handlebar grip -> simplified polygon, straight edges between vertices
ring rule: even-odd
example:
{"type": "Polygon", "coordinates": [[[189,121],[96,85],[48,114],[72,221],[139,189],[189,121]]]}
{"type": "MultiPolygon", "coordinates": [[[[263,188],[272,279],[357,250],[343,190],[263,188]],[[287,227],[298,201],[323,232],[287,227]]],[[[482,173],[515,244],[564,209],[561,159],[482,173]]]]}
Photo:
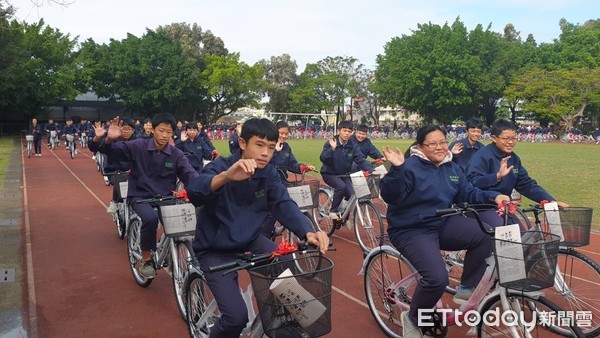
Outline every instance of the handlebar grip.
{"type": "Polygon", "coordinates": [[[226,263],[214,266],[210,266],[209,268],[209,272],[212,272],[219,271],[235,267],[239,264],[235,261],[231,261],[226,263]]]}
{"type": "Polygon", "coordinates": [[[436,216],[442,216],[459,213],[460,211],[459,209],[455,208],[448,208],[446,209],[440,209],[436,210],[436,216]]]}

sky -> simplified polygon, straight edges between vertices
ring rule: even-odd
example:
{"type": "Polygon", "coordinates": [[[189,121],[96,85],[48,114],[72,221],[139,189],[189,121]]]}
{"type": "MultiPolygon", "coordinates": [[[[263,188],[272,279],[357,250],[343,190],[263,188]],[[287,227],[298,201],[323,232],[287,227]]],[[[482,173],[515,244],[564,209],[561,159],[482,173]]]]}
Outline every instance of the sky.
{"type": "Polygon", "coordinates": [[[204,31],[209,30],[222,39],[230,52],[239,52],[241,60],[251,65],[262,59],[288,54],[298,63],[298,73],[303,71],[307,63],[315,63],[329,56],[355,57],[368,69],[376,69],[376,55],[384,53],[384,47],[392,38],[411,34],[421,24],[452,24],[458,17],[470,32],[480,23],[484,28],[491,24],[491,31],[502,33],[506,23],[512,23],[524,40],[531,32],[538,43],[551,42],[560,35],[559,21],[562,17],[572,24],[582,24],[587,20],[599,18],[600,1],[594,0],[340,0],[107,0],[0,0],[17,8],[15,19],[31,23],[44,19],[46,24],[82,41],[92,37],[96,43],[109,43],[110,39],[123,40],[129,33],[141,37],[147,30],[174,23],[198,24],[204,31]],[[66,6],[57,6],[56,1],[70,3],[66,6]]]}

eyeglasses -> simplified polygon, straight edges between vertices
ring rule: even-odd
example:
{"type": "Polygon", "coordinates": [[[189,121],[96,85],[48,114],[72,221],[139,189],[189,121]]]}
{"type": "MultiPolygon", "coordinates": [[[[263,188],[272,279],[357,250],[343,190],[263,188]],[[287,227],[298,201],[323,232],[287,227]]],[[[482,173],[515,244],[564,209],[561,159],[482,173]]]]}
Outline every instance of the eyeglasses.
{"type": "Polygon", "coordinates": [[[496,137],[501,140],[505,143],[511,142],[515,142],[517,141],[517,137],[496,137]]]}
{"type": "Polygon", "coordinates": [[[133,129],[131,128],[121,128],[122,132],[133,132],[133,129]]]}
{"type": "Polygon", "coordinates": [[[448,146],[449,144],[450,143],[446,141],[442,141],[438,143],[431,143],[427,144],[423,143],[422,145],[429,148],[430,149],[434,149],[438,147],[438,146],[443,148],[448,146]]]}

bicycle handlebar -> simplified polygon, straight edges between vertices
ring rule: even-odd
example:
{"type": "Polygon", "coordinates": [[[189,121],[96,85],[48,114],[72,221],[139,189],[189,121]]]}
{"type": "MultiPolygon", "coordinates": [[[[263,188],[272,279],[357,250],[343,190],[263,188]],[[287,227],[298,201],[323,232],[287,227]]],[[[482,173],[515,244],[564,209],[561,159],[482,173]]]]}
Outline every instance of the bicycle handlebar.
{"type": "Polygon", "coordinates": [[[158,203],[162,202],[173,201],[181,199],[185,198],[184,197],[176,196],[157,196],[159,197],[155,197],[146,199],[141,199],[136,201],[136,203],[158,203]]]}
{"type": "MultiPolygon", "coordinates": [[[[465,202],[454,206],[454,207],[436,210],[436,216],[431,218],[442,217],[446,217],[456,215],[463,215],[467,213],[473,214],[473,215],[479,226],[482,231],[487,234],[492,236],[496,233],[494,228],[490,229],[485,228],[484,224],[479,215],[479,211],[474,206],[469,204],[465,202]]],[[[505,215],[508,215],[508,209],[509,204],[504,205],[505,211],[505,215]]]]}

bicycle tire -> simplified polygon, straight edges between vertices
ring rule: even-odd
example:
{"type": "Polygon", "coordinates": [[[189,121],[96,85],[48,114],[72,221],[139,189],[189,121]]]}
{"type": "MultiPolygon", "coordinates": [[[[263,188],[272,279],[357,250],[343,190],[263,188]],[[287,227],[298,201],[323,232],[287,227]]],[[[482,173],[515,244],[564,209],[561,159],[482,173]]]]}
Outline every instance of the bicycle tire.
{"type": "Polygon", "coordinates": [[[314,216],[317,221],[317,223],[319,230],[324,231],[330,237],[335,231],[335,227],[332,221],[329,216],[332,200],[332,193],[329,189],[325,188],[319,188],[318,194],[318,206],[314,210],[314,216]]]}
{"type": "Polygon", "coordinates": [[[27,157],[30,158],[32,150],[32,146],[31,142],[28,141],[27,144],[27,157]]]}
{"type": "Polygon", "coordinates": [[[74,145],[73,142],[69,142],[69,151],[71,159],[74,159],[75,153],[74,145]]]}
{"type": "Polygon", "coordinates": [[[202,273],[197,271],[192,271],[186,283],[185,289],[186,299],[186,309],[189,337],[196,338],[200,337],[204,338],[209,336],[211,328],[220,316],[220,314],[212,293],[202,273]],[[213,310],[214,314],[206,314],[207,309],[213,310]]]}
{"type": "Polygon", "coordinates": [[[146,278],[141,275],[138,268],[141,264],[141,250],[140,246],[141,224],[141,219],[138,217],[132,220],[129,226],[127,237],[127,247],[129,263],[130,268],[134,278],[135,282],[142,287],[148,287],[151,283],[153,279],[146,278]]]}
{"type": "MultiPolygon", "coordinates": [[[[547,336],[546,331],[549,327],[539,323],[543,320],[544,314],[548,314],[545,319],[554,318],[559,318],[559,313],[564,312],[561,308],[543,296],[537,298],[533,298],[521,292],[508,290],[509,300],[513,300],[511,303],[511,310],[519,313],[523,313],[524,322],[538,324],[529,331],[530,336],[547,336]],[[523,312],[526,309],[532,312],[523,312]],[[536,314],[534,320],[534,312],[536,314]]],[[[505,322],[502,320],[494,321],[493,325],[487,326],[485,320],[480,320],[477,326],[477,335],[479,338],[490,337],[513,337],[513,335],[508,327],[504,326],[505,322]]],[[[487,313],[492,313],[496,312],[503,315],[504,311],[502,307],[500,295],[496,295],[488,300],[481,308],[480,314],[481,318],[485,317],[487,313]]],[[[573,323],[565,330],[569,332],[568,336],[575,337],[585,337],[580,328],[573,323]]],[[[521,338],[527,336],[525,333],[528,327],[515,326],[521,338]]]]}
{"type": "Polygon", "coordinates": [[[384,244],[384,236],[385,232],[383,220],[381,215],[371,200],[365,200],[358,203],[358,208],[354,208],[353,215],[354,230],[357,242],[365,255],[372,249],[384,244]]]}
{"type": "Polygon", "coordinates": [[[188,261],[191,260],[194,254],[192,247],[191,241],[187,240],[177,240],[174,244],[175,251],[171,253],[172,263],[172,283],[178,308],[183,320],[186,322],[187,318],[186,297],[184,284],[185,278],[188,272],[188,261]]]}
{"type": "Polygon", "coordinates": [[[117,228],[117,232],[119,239],[123,239],[125,237],[126,233],[126,228],[125,213],[124,208],[128,207],[127,206],[121,207],[120,205],[117,209],[117,210],[113,216],[117,228]]]}
{"type": "Polygon", "coordinates": [[[402,310],[396,302],[403,303],[408,310],[408,308],[417,283],[418,276],[410,263],[397,251],[392,251],[382,250],[370,257],[365,268],[364,277],[364,284],[366,299],[371,313],[380,328],[387,336],[401,338],[403,331],[401,319],[402,310]],[[409,277],[414,281],[406,283],[406,287],[400,287],[392,293],[390,288],[399,281],[409,277]]]}
{"type": "MultiPolygon", "coordinates": [[[[600,266],[586,255],[571,249],[564,248],[560,248],[559,251],[556,274],[561,276],[555,280],[555,286],[544,289],[544,296],[563,310],[576,312],[587,311],[591,312],[590,321],[591,325],[581,329],[587,337],[595,337],[600,335],[600,296],[600,266]],[[564,283],[565,291],[560,291],[559,279],[564,283]]],[[[549,330],[558,334],[564,334],[564,330],[550,326],[549,330]]]]}
{"type": "Polygon", "coordinates": [[[449,283],[446,287],[445,291],[453,296],[456,292],[456,287],[460,285],[463,272],[465,250],[461,250],[459,251],[441,251],[442,256],[444,260],[446,267],[447,272],[448,270],[449,283]]]}

